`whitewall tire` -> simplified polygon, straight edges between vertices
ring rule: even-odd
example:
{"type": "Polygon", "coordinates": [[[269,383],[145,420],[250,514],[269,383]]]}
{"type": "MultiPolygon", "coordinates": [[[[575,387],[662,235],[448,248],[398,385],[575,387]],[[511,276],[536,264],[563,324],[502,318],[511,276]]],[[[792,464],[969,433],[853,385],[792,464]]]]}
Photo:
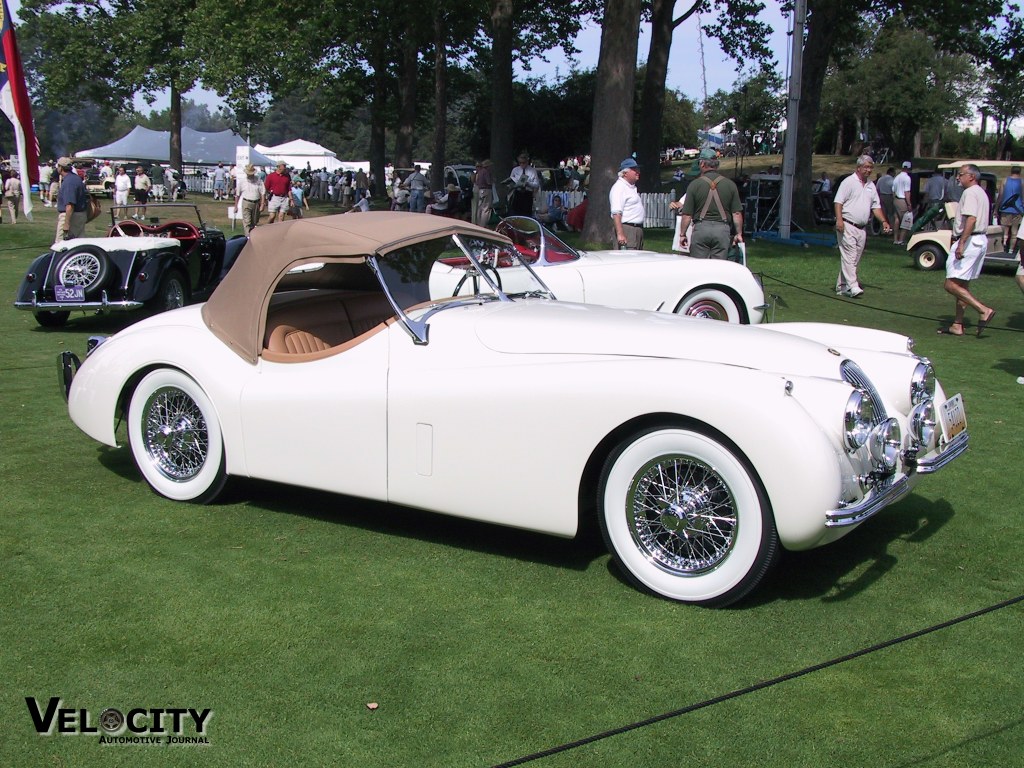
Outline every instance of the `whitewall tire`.
{"type": "Polygon", "coordinates": [[[734,298],[724,291],[716,288],[703,287],[694,290],[685,296],[675,309],[675,313],[690,316],[734,323],[744,323],[743,313],[734,298]]]}
{"type": "Polygon", "coordinates": [[[128,409],[128,436],[133,458],[141,474],[156,493],[173,500],[207,503],[216,498],[226,483],[225,460],[222,435],[216,412],[208,396],[195,381],[180,371],[172,369],[158,369],[144,377],[133,393],[128,409]]]}
{"type": "Polygon", "coordinates": [[[644,430],[623,441],[604,464],[598,494],[599,523],[608,549],[625,575],[636,585],[671,600],[710,606],[723,606],[741,599],[757,585],[775,561],[779,544],[772,514],[761,484],[743,458],[723,442],[696,429],[667,426],[644,430]]]}

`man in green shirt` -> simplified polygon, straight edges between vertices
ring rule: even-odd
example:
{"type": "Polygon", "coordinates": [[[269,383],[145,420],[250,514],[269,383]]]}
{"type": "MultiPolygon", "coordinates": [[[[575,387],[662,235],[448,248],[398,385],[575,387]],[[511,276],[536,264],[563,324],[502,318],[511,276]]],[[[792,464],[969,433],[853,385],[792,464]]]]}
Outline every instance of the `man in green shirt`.
{"type": "Polygon", "coordinates": [[[743,227],[742,206],[738,190],[734,182],[718,173],[719,161],[716,151],[710,149],[704,149],[698,159],[701,176],[689,185],[683,205],[680,226],[680,245],[686,245],[686,233],[692,219],[694,225],[693,240],[689,247],[690,257],[726,259],[731,244],[743,242],[742,235],[743,227]]]}

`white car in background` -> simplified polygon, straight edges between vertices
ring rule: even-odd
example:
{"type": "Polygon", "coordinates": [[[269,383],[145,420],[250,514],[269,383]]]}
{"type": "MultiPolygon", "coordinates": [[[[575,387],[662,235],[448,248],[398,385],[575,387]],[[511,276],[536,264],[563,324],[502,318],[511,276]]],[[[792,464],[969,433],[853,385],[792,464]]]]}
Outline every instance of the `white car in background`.
{"type": "MultiPolygon", "coordinates": [[[[583,251],[572,248],[533,218],[515,216],[502,219],[495,231],[511,239],[518,252],[534,269],[559,300],[626,308],[645,309],[745,324],[759,324],[767,307],[763,289],[757,278],[747,267],[731,261],[712,259],[699,259],[650,251],[616,250],[583,251]]],[[[507,260],[496,266],[499,277],[516,264],[507,260]]]]}

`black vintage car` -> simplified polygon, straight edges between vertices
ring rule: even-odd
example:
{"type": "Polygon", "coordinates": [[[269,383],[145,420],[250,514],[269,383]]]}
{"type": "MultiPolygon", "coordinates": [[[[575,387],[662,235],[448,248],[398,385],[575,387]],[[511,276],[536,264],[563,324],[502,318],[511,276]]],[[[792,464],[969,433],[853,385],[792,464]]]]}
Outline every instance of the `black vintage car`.
{"type": "Polygon", "coordinates": [[[148,204],[145,219],[119,218],[116,213],[136,210],[135,205],[111,210],[111,226],[106,237],[82,238],[60,242],[31,263],[18,289],[15,308],[33,312],[39,325],[53,327],[64,325],[72,312],[97,313],[146,309],[152,312],[161,312],[206,299],[230,267],[246,239],[241,235],[227,241],[222,231],[205,223],[197,206],[189,204],[148,204]]]}

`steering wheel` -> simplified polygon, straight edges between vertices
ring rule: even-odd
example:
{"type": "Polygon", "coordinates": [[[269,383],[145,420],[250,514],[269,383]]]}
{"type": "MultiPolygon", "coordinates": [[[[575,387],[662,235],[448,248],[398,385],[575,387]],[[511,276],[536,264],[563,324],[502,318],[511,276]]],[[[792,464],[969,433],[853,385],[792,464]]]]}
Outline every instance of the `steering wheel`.
{"type": "MultiPolygon", "coordinates": [[[[479,280],[480,274],[472,265],[459,280],[452,294],[453,297],[458,297],[463,286],[468,278],[473,278],[473,295],[479,294],[480,290],[479,280]]],[[[502,284],[500,275],[494,267],[484,264],[481,271],[489,274],[493,277],[493,281],[499,290],[502,290],[502,284]]]]}
{"type": "Polygon", "coordinates": [[[130,237],[127,233],[122,227],[120,221],[115,221],[112,227],[112,230],[117,233],[118,236],[123,237],[130,237]]]}

